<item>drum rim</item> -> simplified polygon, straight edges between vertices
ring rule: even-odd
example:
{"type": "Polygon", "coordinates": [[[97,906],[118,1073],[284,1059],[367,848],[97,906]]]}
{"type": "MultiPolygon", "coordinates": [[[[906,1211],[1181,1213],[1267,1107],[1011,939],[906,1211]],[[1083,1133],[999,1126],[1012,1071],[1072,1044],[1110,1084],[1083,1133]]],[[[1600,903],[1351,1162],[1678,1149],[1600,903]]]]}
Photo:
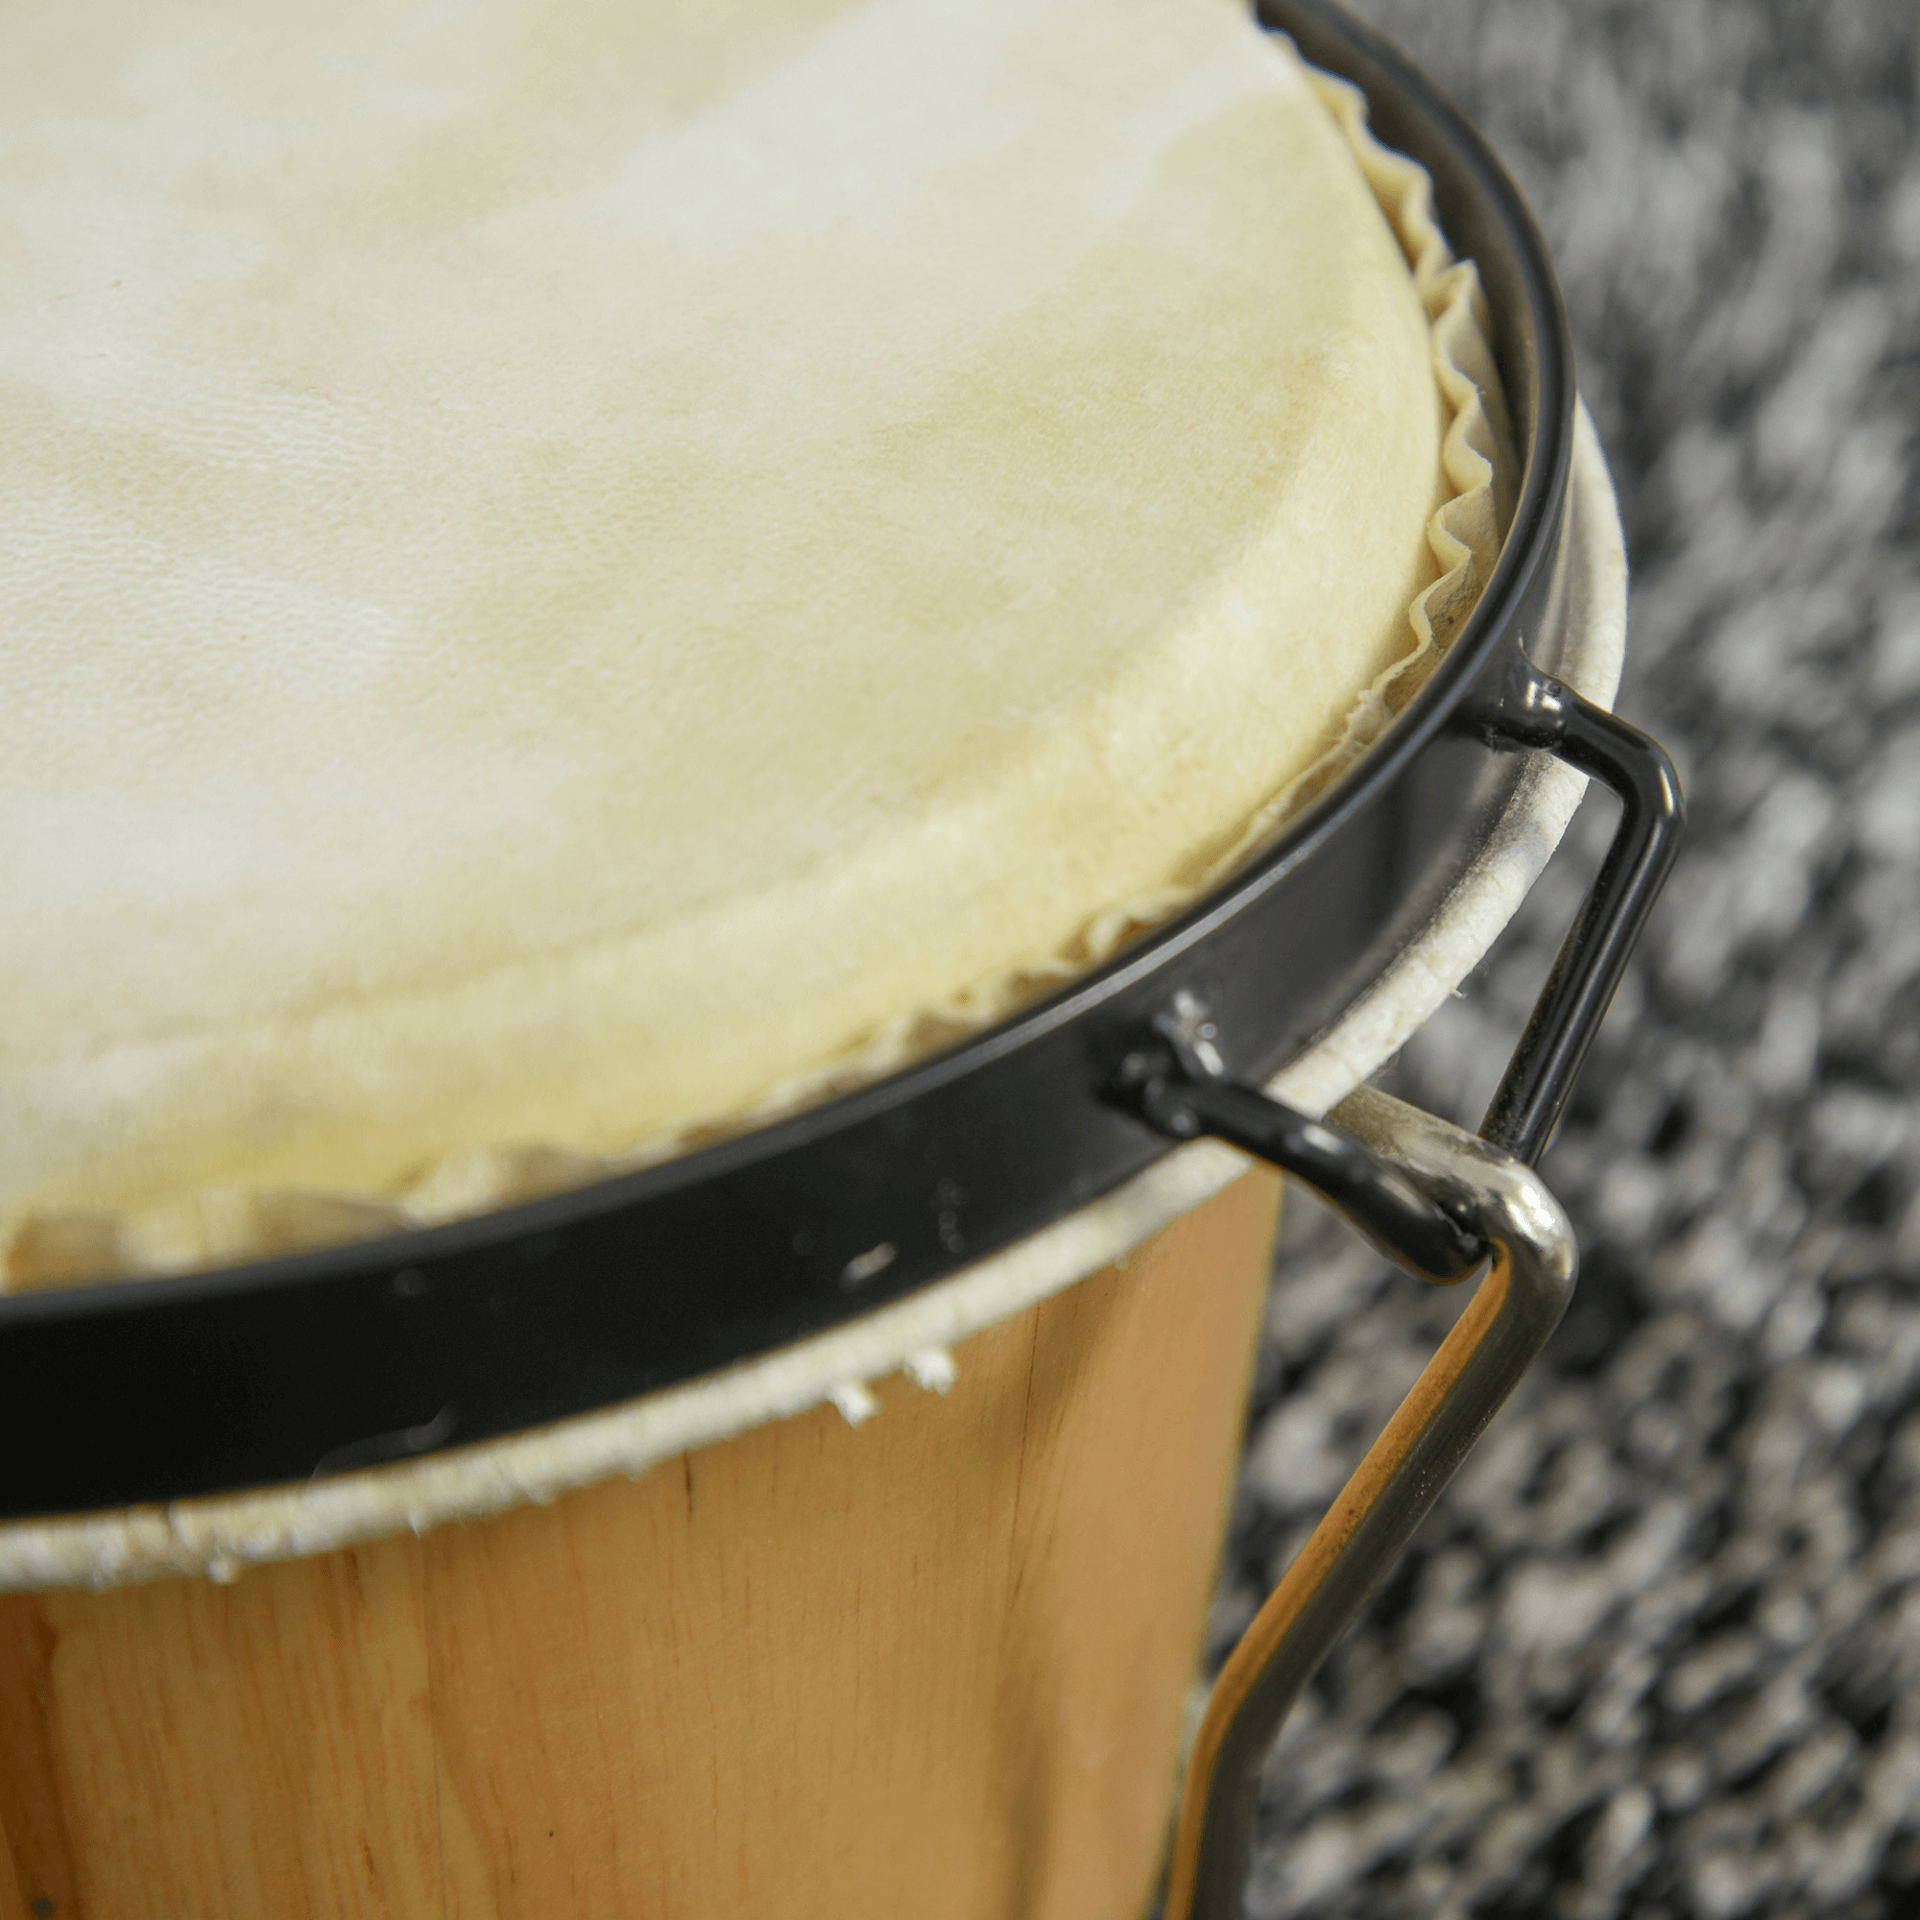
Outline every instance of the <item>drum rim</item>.
{"type": "MultiPolygon", "coordinates": [[[[1443,231],[1479,264],[1493,319],[1493,344],[1523,457],[1514,515],[1491,577],[1467,623],[1406,710],[1361,761],[1223,885],[1110,960],[984,1031],[872,1084],[676,1159],[551,1197],[435,1228],[192,1274],[0,1297],[0,1343],[33,1386],[0,1415],[0,1440],[13,1464],[0,1515],[71,1512],[251,1486],[496,1437],[712,1371],[713,1342],[690,1339],[692,1362],[653,1378],[617,1375],[581,1346],[590,1321],[526,1359],[549,1393],[543,1402],[506,1392],[506,1413],[433,1433],[438,1413],[389,1384],[431,1342],[421,1334],[398,1363],[366,1351],[368,1329],[396,1333],[417,1322],[423,1294],[468,1322],[483,1322],[523,1267],[546,1266],[596,1235],[595,1271],[604,1270],[606,1230],[704,1192],[723,1214],[741,1177],[793,1181],[807,1156],[848,1178],[835,1202],[884,1222],[865,1163],[847,1161],[850,1141],[909,1134],[919,1111],[960,1112],[991,1077],[1010,1085],[1013,1062],[1047,1048],[1097,1080],[1114,1056],[1122,1010],[1237,964],[1222,957],[1258,915],[1271,920],[1282,896],[1308,914],[1326,910],[1366,822],[1428,762],[1459,755],[1470,715],[1488,703],[1514,647],[1539,626],[1565,517],[1575,409],[1570,338],[1548,252],[1519,193],[1473,128],[1389,44],[1323,0],[1262,0],[1262,24],[1288,32],[1309,60],[1360,85],[1378,138],[1427,166],[1443,231]],[[390,1402],[417,1412],[383,1425],[344,1407],[340,1427],[376,1440],[315,1449],[310,1437],[254,1445],[282,1411],[270,1365],[253,1377],[267,1320],[281,1356],[341,1377],[361,1365],[390,1402]],[[210,1394],[220,1410],[198,1439],[173,1449],[171,1465],[129,1471],[125,1448],[152,1442],[155,1407],[190,1408],[210,1394]],[[37,1479],[23,1468],[55,1421],[67,1428],[74,1393],[85,1401],[86,1458],[37,1479]],[[86,1393],[84,1355],[117,1340],[122,1362],[86,1393]],[[374,1318],[330,1327],[326,1315],[353,1291],[374,1318]]],[[[1033,1221],[1020,1216],[948,1236],[865,1289],[835,1257],[829,1283],[774,1274],[748,1343],[719,1362],[746,1359],[923,1289],[1022,1237],[1033,1221]]],[[[1116,1160],[1112,1133],[1088,1156],[1096,1171],[1062,1175],[1050,1217],[1076,1210],[1170,1149],[1117,1115],[1102,1118],[1132,1142],[1116,1160]]],[[[1260,1034],[1242,1021],[1242,1058],[1263,1077],[1305,1049],[1298,1033],[1260,1034]]],[[[1458,824],[1463,836],[1504,807],[1520,776],[1512,760],[1489,813],[1489,776],[1476,774],[1479,814],[1458,824]]],[[[698,1306],[649,1273],[649,1308],[677,1322],[695,1318],[698,1306]]],[[[627,1241],[619,1284],[631,1286],[646,1243],[627,1241]]],[[[892,1248],[883,1225],[858,1247],[892,1248]]],[[[1009,1118],[1005,1097],[979,1123],[1009,1118]]]]}
{"type": "MultiPolygon", "coordinates": [[[[973,1334],[1032,1307],[1119,1259],[1243,1173],[1243,1156],[1211,1141],[1180,1147],[1117,1190],[1031,1239],[876,1312],[780,1350],[640,1399],[474,1445],[312,1482],[141,1507],[0,1523],[0,1593],[107,1588],[171,1577],[235,1578],[241,1570],[550,1501],[616,1477],[634,1478],[685,1454],[830,1403],[851,1419],[867,1411],[870,1387],[897,1373],[941,1392],[967,1368],[964,1344],[973,1334]]],[[[1266,1091],[1305,1112],[1325,1112],[1417,1031],[1480,958],[1551,857],[1584,792],[1584,777],[1551,757],[1535,760],[1482,858],[1431,924],[1333,1030],[1271,1082],[1266,1091]]],[[[1602,705],[1612,704],[1624,658],[1626,578],[1618,511],[1597,436],[1583,407],[1578,418],[1569,540],[1572,617],[1553,665],[1570,686],[1602,705]]]]}

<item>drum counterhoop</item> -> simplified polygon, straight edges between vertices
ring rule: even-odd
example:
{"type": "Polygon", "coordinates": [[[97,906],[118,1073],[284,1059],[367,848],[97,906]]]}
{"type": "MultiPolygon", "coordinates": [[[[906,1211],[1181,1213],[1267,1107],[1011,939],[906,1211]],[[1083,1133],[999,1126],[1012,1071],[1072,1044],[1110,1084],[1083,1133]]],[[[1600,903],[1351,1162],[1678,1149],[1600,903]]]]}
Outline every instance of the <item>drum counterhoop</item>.
{"type": "Polygon", "coordinates": [[[620,1179],[441,1228],[193,1276],[0,1298],[1,1519],[79,1512],[292,1481],[515,1432],[631,1399],[791,1343],[919,1291],[1120,1186],[1186,1139],[1218,1137],[1306,1179],[1397,1260],[1437,1282],[1488,1270],[1474,1301],[1225,1667],[1191,1761],[1169,1883],[1169,1920],[1236,1912],[1258,1765],[1282,1717],[1551,1331],[1571,1289],[1577,1257],[1565,1218],[1532,1173],[1677,848],[1683,801],[1661,748],[1535,665],[1528,652],[1548,630],[1573,457],[1575,387],[1566,318],[1546,250],[1518,192],[1480,138],[1395,50],[1322,0],[1261,0],[1260,19],[1365,92],[1377,136],[1427,167],[1445,232],[1480,269],[1523,470],[1511,528],[1481,602],[1430,680],[1375,749],[1224,888],[1068,988],[917,1067],[776,1124],[620,1179]],[[1458,882],[1537,751],[1600,779],[1622,802],[1618,829],[1476,1138],[1362,1089],[1319,1123],[1258,1091],[1362,994],[1458,882]],[[889,1251],[853,1288],[845,1277],[879,1246],[889,1251]]]}

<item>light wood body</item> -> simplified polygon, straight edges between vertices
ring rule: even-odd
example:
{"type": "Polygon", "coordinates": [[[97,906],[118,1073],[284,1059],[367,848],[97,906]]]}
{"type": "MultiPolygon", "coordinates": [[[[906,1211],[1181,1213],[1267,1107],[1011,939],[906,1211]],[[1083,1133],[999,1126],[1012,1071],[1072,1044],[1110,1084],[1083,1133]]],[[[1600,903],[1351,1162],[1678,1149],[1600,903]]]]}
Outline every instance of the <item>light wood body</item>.
{"type": "Polygon", "coordinates": [[[305,1916],[718,1920],[720,1916],[913,1916],[920,1920],[1131,1920],[1149,1895],[1170,1809],[1184,1696],[1195,1667],[1225,1515],[1271,1241],[1277,1182],[1254,1173],[1117,1266],[964,1343],[949,1394],[886,1382],[880,1416],[857,1430],[826,1408],[541,1507],[248,1572],[230,1587],[179,1579],[102,1594],[62,1592],[0,1600],[0,1920],[304,1920],[305,1916]]]}

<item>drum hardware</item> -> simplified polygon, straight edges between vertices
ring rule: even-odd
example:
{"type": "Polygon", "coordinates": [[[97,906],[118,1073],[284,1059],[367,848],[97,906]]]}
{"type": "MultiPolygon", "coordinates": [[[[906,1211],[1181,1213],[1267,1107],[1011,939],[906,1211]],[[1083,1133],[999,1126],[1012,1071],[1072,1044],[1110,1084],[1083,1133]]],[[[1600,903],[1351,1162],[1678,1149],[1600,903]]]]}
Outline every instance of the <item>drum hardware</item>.
{"type": "Polygon", "coordinates": [[[1219,1053],[1218,1032],[1197,995],[1183,990],[1172,1008],[1153,1022],[1154,1040],[1125,1059],[1114,1095],[1167,1137],[1184,1141],[1206,1136],[1221,1139],[1280,1168],[1307,1184],[1388,1257],[1441,1285],[1467,1277],[1485,1261],[1489,1246],[1397,1166],[1371,1155],[1353,1136],[1304,1114],[1229,1075],[1219,1053]]]}
{"type": "Polygon", "coordinates": [[[1454,1284],[1491,1260],[1480,1290],[1223,1666],[1190,1759],[1171,1869],[1165,1920],[1235,1920],[1245,1877],[1261,1764],[1295,1699],[1363,1605],[1557,1324],[1574,1285],[1579,1255],[1569,1222],[1531,1167],[1543,1152],[1681,841],[1685,805],[1671,759],[1657,743],[1539,669],[1516,647],[1503,696],[1478,724],[1479,738],[1494,749],[1547,751],[1603,782],[1622,803],[1614,838],[1534,1007],[1478,1138],[1364,1087],[1336,1106],[1333,1125],[1303,1115],[1227,1071],[1217,1029],[1198,994],[1183,990],[1124,1061],[1109,1096],[1170,1139],[1220,1138],[1302,1180],[1399,1265],[1435,1284],[1454,1284]]]}
{"type": "Polygon", "coordinates": [[[1677,854],[1684,827],[1684,800],[1671,758],[1649,736],[1581,696],[1516,651],[1505,696],[1482,724],[1481,736],[1490,747],[1547,751],[1604,784],[1621,803],[1621,815],[1604,861],[1552,968],[1480,1129],[1480,1136],[1529,1166],[1537,1163],[1549,1140],[1634,946],[1677,854]]]}
{"type": "Polygon", "coordinates": [[[1333,1110],[1342,1128],[1427,1194],[1438,1208],[1487,1240],[1492,1256],[1486,1277],[1438,1351],[1237,1645],[1219,1675],[1189,1760],[1169,1876],[1165,1920],[1238,1920],[1262,1762],[1287,1713],[1319,1664],[1396,1561],[1419,1524],[1554,1329],[1571,1295],[1578,1259],[1571,1227],[1550,1192],[1530,1169],[1461,1129],[1364,1087],[1333,1110]]]}

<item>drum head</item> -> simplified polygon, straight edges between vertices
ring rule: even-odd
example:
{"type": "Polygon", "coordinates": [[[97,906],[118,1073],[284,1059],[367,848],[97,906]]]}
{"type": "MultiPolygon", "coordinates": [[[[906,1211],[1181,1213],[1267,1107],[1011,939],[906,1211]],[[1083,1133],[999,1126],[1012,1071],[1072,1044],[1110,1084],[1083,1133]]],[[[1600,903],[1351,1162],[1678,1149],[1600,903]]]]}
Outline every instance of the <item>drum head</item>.
{"type": "Polygon", "coordinates": [[[1474,722],[1497,699],[1513,649],[1561,626],[1553,598],[1573,455],[1573,389],[1565,323],[1544,248],[1513,186],[1472,131],[1382,42],[1317,5],[1269,10],[1312,60],[1361,86],[1380,136],[1427,167],[1446,234],[1477,262],[1492,308],[1491,340],[1522,464],[1510,529],[1491,578],[1449,652],[1380,743],[1225,885],[1069,985],[905,1071],[761,1128],[621,1177],[451,1225],[218,1272],[0,1299],[0,1335],[18,1388],[0,1411],[0,1444],[11,1447],[7,1511],[24,1516],[128,1504],[298,1479],[519,1431],[655,1393],[910,1300],[1126,1188],[1165,1158],[1168,1146],[1106,1098],[1120,1057],[1179,991],[1203,995],[1239,1073],[1265,1078],[1300,1059],[1379,983],[1482,861],[1526,776],[1523,762],[1483,746],[1474,722]]]}

